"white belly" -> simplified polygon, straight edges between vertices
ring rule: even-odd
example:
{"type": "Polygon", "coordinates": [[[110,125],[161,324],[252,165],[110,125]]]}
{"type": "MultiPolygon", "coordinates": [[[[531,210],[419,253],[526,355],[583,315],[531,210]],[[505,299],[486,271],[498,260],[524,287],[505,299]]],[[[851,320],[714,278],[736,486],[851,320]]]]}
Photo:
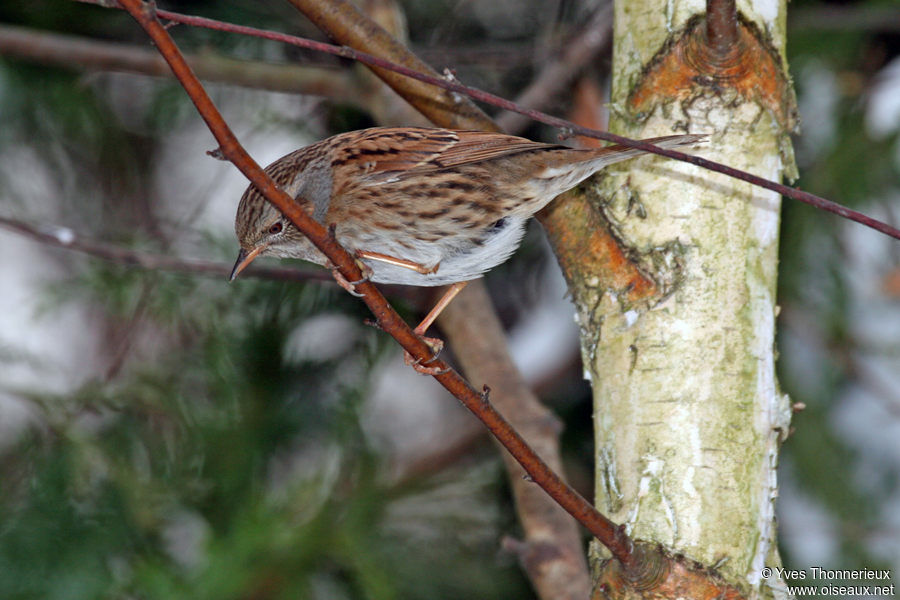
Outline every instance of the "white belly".
{"type": "Polygon", "coordinates": [[[421,286],[436,286],[474,279],[496,266],[506,261],[518,247],[524,232],[525,218],[510,216],[503,228],[485,237],[484,242],[461,252],[456,250],[451,241],[445,242],[424,243],[415,249],[416,258],[410,258],[410,250],[399,247],[367,247],[366,249],[379,252],[387,255],[414,261],[428,267],[438,264],[437,272],[424,274],[411,269],[376,260],[364,259],[363,262],[371,268],[373,273],[371,278],[373,282],[421,286]]]}

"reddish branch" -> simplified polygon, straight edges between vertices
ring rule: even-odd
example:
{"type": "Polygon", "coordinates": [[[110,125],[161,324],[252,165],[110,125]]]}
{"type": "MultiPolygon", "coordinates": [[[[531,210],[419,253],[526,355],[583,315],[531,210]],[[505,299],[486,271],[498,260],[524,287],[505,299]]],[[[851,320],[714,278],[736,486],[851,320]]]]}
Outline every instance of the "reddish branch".
{"type": "Polygon", "coordinates": [[[715,62],[724,62],[739,52],[738,42],[737,15],[735,0],[707,0],[706,29],[706,38],[707,44],[712,54],[718,60],[715,62]]]}
{"type": "MultiPolygon", "coordinates": [[[[556,473],[562,473],[562,462],[554,416],[534,395],[515,366],[506,348],[505,337],[483,283],[477,280],[469,285],[441,316],[439,323],[452,347],[465,349],[457,355],[469,380],[489,381],[493,387],[491,397],[493,405],[508,416],[514,428],[556,473]]],[[[524,472],[517,462],[503,452],[517,511],[526,539],[519,557],[539,596],[548,599],[582,599],[589,594],[590,580],[580,536],[573,520],[539,487],[522,477],[524,472]]],[[[311,20],[333,40],[436,77],[432,70],[372,19],[346,0],[290,0],[311,20]]],[[[412,107],[438,126],[488,130],[496,130],[496,125],[465,96],[449,95],[443,90],[388,71],[371,69],[406,101],[403,107],[412,107]]]]}
{"type": "MultiPolygon", "coordinates": [[[[695,165],[775,192],[781,195],[859,223],[896,239],[900,240],[900,230],[876,219],[832,201],[802,190],[790,187],[717,162],[669,149],[662,149],[647,143],[606,132],[582,127],[568,121],[537,110],[524,108],[513,102],[493,94],[446,79],[441,79],[345,46],[336,46],[302,38],[198,17],[191,17],[161,10],[156,14],[170,21],[275,40],[306,48],[355,60],[370,66],[398,73],[407,77],[467,96],[475,100],[527,116],[532,119],[560,129],[566,133],[599,139],[631,147],[695,165]]],[[[104,0],[76,0],[83,3],[107,5],[104,0]]]]}
{"type": "MultiPolygon", "coordinates": [[[[457,297],[452,306],[456,309],[444,312],[442,324],[443,330],[454,333],[450,340],[469,340],[456,356],[463,370],[471,380],[491,382],[493,404],[505,414],[511,415],[510,421],[536,452],[551,464],[556,472],[563,472],[558,440],[561,424],[555,414],[539,402],[517,369],[508,352],[497,352],[497,341],[505,338],[502,326],[494,311],[482,308],[491,304],[486,286],[478,286],[457,297]]],[[[529,483],[522,468],[504,451],[502,455],[511,483],[512,492],[525,536],[525,542],[506,547],[514,550],[531,579],[540,598],[570,600],[585,598],[590,585],[585,555],[576,524],[558,505],[548,499],[541,488],[529,483]]]]}
{"type": "MultiPolygon", "coordinates": [[[[481,420],[502,445],[514,456],[531,478],[604,544],[628,571],[633,567],[635,559],[631,552],[631,542],[621,529],[600,514],[581,496],[565,484],[528,446],[523,439],[490,404],[487,390],[479,393],[441,359],[432,359],[429,346],[401,319],[371,282],[362,282],[356,286],[364,301],[376,317],[378,325],[397,340],[414,358],[445,370],[435,378],[481,420]]],[[[120,0],[121,4],[146,31],[192,100],[218,142],[223,155],[248,177],[252,184],[326,255],[345,279],[355,282],[364,278],[355,260],[336,241],[325,228],[300,209],[298,204],[274,184],[241,146],[190,69],[166,30],[157,20],[154,6],[137,0],[120,0]]]]}

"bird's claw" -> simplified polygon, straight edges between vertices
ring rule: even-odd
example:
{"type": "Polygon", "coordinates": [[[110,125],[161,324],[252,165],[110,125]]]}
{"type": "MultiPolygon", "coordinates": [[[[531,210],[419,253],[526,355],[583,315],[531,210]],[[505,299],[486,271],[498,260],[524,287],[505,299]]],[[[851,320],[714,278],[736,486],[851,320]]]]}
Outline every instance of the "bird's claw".
{"type": "Polygon", "coordinates": [[[350,294],[356,297],[363,297],[365,294],[356,291],[356,286],[363,283],[370,281],[372,273],[372,269],[360,261],[357,262],[364,276],[360,279],[352,282],[347,280],[336,267],[331,268],[332,274],[338,285],[350,294]]]}
{"type": "Polygon", "coordinates": [[[410,366],[419,374],[431,376],[440,375],[450,371],[449,367],[427,366],[438,358],[442,350],[444,345],[443,341],[437,338],[425,337],[421,337],[432,350],[432,356],[426,360],[418,359],[413,358],[410,353],[404,350],[404,361],[406,365],[410,366]]]}

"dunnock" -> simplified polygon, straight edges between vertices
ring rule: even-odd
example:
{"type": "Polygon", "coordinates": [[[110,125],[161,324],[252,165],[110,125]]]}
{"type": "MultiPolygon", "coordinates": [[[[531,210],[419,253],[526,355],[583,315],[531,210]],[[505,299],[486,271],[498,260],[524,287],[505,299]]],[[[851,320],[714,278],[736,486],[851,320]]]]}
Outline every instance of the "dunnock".
{"type": "MultiPolygon", "coordinates": [[[[621,145],[597,149],[574,149],[498,133],[409,127],[365,129],[336,135],[293,152],[271,163],[265,172],[290,195],[299,199],[312,217],[324,225],[335,227],[336,239],[364,265],[370,279],[375,282],[424,286],[456,284],[416,331],[421,335],[451,298],[466,283],[508,259],[520,243],[526,221],[558,195],[570,189],[603,167],[643,153],[621,145]]],[[[235,277],[259,255],[301,258],[327,267],[327,258],[251,185],[241,198],[234,227],[241,247],[231,278],[235,277]]],[[[676,135],[645,140],[664,148],[688,145],[704,140],[704,135],[676,135]]],[[[353,285],[338,280],[351,291],[353,285]]]]}

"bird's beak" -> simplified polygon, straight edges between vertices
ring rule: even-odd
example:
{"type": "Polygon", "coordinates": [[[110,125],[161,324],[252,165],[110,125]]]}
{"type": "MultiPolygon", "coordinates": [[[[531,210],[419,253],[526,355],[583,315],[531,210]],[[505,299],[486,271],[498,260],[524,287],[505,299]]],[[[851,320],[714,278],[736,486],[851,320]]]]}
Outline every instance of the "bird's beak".
{"type": "Polygon", "coordinates": [[[266,246],[258,246],[249,252],[242,248],[239,253],[231,273],[229,280],[233,281],[237,276],[241,272],[264,250],[266,246]]]}

